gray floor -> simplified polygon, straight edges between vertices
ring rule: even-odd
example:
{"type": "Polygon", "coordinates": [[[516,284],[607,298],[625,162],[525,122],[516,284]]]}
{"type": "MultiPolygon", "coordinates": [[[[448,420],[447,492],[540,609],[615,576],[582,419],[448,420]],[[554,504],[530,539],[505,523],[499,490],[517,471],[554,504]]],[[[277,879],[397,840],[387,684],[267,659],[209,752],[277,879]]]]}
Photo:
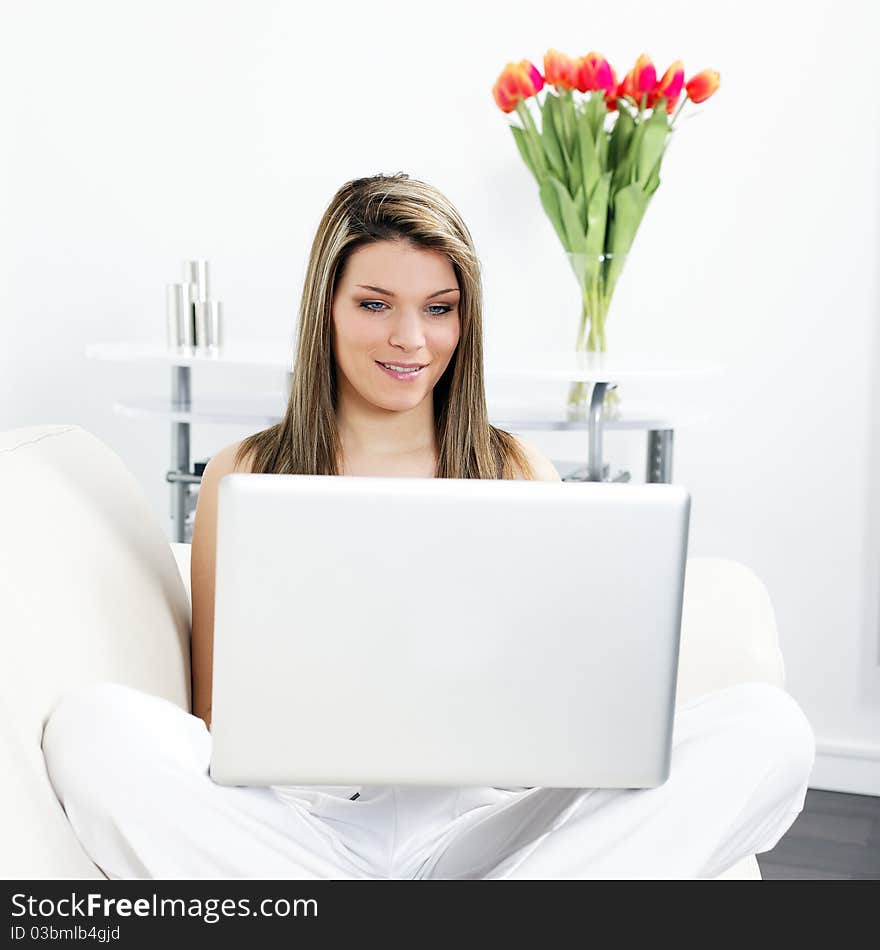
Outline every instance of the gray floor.
{"type": "Polygon", "coordinates": [[[880,880],[880,797],[808,789],[804,810],[773,850],[756,855],[763,879],[880,880]]]}

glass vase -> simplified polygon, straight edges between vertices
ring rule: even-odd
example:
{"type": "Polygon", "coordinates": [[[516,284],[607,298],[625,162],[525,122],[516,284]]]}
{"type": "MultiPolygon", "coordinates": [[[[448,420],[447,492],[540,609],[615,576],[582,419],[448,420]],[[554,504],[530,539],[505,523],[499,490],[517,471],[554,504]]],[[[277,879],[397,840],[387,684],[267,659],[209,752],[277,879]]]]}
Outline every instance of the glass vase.
{"type": "MultiPolygon", "coordinates": [[[[589,254],[568,252],[566,256],[578,283],[580,302],[580,316],[575,351],[590,353],[606,353],[606,322],[614,290],[627,259],[628,254],[589,254]]],[[[569,420],[588,420],[594,382],[571,382],[568,394],[566,413],[569,420]]],[[[603,418],[616,419],[620,417],[620,397],[616,385],[609,385],[605,392],[603,407],[603,418]]]]}

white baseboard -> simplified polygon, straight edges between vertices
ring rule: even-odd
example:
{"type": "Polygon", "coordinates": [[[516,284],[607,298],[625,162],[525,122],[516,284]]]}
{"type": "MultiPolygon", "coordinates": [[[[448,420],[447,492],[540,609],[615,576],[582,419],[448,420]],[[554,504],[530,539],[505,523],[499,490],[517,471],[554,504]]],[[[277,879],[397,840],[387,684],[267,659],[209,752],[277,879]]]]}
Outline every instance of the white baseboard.
{"type": "Polygon", "coordinates": [[[826,740],[820,740],[817,736],[816,747],[816,759],[809,783],[810,788],[856,794],[880,796],[880,745],[859,744],[826,740]]]}

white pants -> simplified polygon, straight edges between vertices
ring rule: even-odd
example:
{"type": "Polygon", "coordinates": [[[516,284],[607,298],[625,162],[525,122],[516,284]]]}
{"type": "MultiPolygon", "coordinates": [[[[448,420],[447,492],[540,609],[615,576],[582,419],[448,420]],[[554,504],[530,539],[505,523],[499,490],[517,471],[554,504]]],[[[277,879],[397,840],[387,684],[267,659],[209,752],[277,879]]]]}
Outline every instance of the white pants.
{"type": "Polygon", "coordinates": [[[676,710],[670,776],[664,785],[649,789],[577,789],[537,788],[520,791],[486,787],[364,786],[354,801],[323,786],[232,787],[215,784],[208,774],[211,736],[203,721],[162,698],[114,683],[91,684],[67,694],[54,710],[44,730],[43,749],[50,780],[85,851],[109,878],[406,879],[627,879],[710,878],[718,875],[744,857],[772,849],[802,810],[815,755],[815,734],[799,705],[783,688],[751,681],[706,694],[676,710]]]}

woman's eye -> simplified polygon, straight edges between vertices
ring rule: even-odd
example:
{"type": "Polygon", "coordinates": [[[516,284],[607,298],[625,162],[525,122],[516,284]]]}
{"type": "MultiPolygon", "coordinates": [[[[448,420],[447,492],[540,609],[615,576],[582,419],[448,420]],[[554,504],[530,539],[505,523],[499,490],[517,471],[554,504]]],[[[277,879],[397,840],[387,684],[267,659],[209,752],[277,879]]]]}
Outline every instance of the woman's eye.
{"type": "MultiPolygon", "coordinates": [[[[453,307],[449,305],[431,305],[429,308],[433,317],[440,317],[451,311],[453,307]],[[439,308],[438,312],[432,308],[439,308]]],[[[381,309],[374,308],[385,308],[385,304],[379,301],[364,301],[359,305],[363,308],[375,313],[381,312],[381,309]]]]}

